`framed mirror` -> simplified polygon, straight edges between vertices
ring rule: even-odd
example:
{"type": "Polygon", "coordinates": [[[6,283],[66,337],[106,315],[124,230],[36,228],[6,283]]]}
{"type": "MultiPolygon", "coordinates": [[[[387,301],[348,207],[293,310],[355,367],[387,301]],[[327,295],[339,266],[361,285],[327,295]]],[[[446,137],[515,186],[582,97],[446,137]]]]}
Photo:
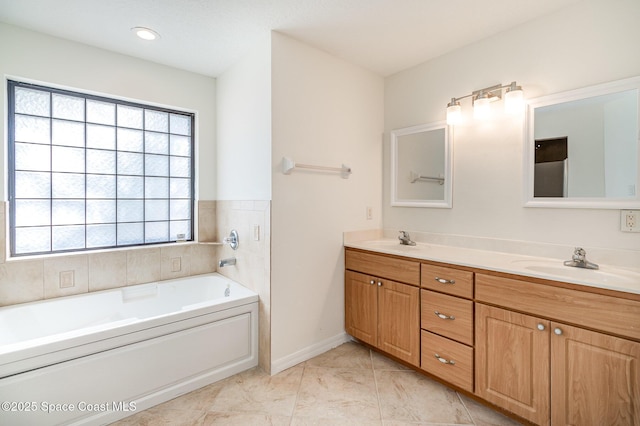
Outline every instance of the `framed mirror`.
{"type": "Polygon", "coordinates": [[[449,134],[449,127],[443,122],[439,122],[392,130],[391,135],[391,206],[452,208],[452,149],[449,134]]]}
{"type": "Polygon", "coordinates": [[[543,97],[528,102],[524,144],[524,182],[525,206],[533,207],[626,209],[640,208],[640,146],[639,133],[640,109],[639,105],[640,77],[637,77],[543,97]]]}

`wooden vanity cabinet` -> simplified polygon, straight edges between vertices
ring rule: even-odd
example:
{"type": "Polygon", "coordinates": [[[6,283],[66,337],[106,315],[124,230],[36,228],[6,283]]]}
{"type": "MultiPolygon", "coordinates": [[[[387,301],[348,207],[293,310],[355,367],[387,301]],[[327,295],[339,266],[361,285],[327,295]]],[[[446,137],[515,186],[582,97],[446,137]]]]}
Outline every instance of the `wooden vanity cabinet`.
{"type": "Polygon", "coordinates": [[[635,334],[634,324],[640,324],[640,302],[506,278],[477,274],[476,279],[476,297],[481,303],[476,303],[476,392],[480,397],[539,425],[640,425],[640,342],[632,340],[635,334]],[[589,330],[562,322],[557,319],[575,324],[596,324],[592,317],[602,316],[608,317],[602,325],[606,330],[589,330]],[[617,337],[605,332],[610,329],[621,331],[626,327],[631,335],[617,337]],[[608,297],[619,300],[611,305],[594,303],[608,297]],[[497,302],[504,307],[488,306],[497,302]]]}
{"type": "Polygon", "coordinates": [[[345,330],[352,336],[412,365],[419,366],[420,360],[420,343],[419,278],[419,263],[380,255],[346,250],[345,296],[345,330]],[[398,282],[404,279],[410,283],[398,282]]]}
{"type": "Polygon", "coordinates": [[[474,325],[473,292],[473,272],[463,270],[443,265],[421,264],[421,369],[465,390],[473,392],[474,325]]]}
{"type": "Polygon", "coordinates": [[[419,264],[416,260],[346,248],[345,282],[345,328],[350,335],[416,367],[538,425],[598,425],[640,425],[640,299],[601,289],[583,289],[578,286],[432,262],[419,264]]]}

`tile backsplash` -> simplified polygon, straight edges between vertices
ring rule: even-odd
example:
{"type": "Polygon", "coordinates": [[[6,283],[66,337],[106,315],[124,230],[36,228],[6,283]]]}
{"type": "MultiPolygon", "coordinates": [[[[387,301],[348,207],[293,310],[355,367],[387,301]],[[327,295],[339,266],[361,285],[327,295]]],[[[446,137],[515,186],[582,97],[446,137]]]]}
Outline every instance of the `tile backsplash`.
{"type": "Polygon", "coordinates": [[[215,229],[208,239],[204,239],[202,233],[199,241],[221,241],[234,229],[238,231],[239,243],[237,250],[233,250],[227,245],[217,246],[217,259],[236,257],[236,265],[218,268],[218,272],[249,288],[259,294],[259,365],[264,371],[270,372],[270,290],[271,286],[270,273],[270,243],[271,239],[270,226],[270,214],[271,206],[270,201],[255,200],[234,201],[215,201],[215,213],[209,207],[205,208],[201,207],[200,212],[215,218],[215,229]]]}
{"type": "MultiPolygon", "coordinates": [[[[201,245],[196,243],[178,243],[169,245],[131,248],[63,255],[6,260],[6,219],[7,203],[3,203],[0,214],[0,306],[8,305],[133,285],[212,272],[216,272],[216,250],[214,246],[201,245]]],[[[211,235],[215,227],[215,201],[200,201],[198,205],[199,226],[198,233],[202,236],[211,235]]]]}

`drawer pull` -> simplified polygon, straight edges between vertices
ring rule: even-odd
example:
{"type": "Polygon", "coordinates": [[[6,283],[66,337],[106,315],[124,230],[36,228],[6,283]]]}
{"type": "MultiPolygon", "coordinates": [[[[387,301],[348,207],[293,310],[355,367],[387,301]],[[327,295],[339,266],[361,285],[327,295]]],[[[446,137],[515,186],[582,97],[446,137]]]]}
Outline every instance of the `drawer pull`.
{"type": "Polygon", "coordinates": [[[435,358],[439,361],[444,364],[455,365],[455,361],[453,360],[446,360],[446,359],[439,356],[440,355],[436,353],[435,355],[434,353],[435,358]]]}
{"type": "Polygon", "coordinates": [[[455,284],[455,280],[451,279],[451,280],[446,279],[437,277],[435,277],[435,280],[440,283],[443,284],[455,284]]]}
{"type": "Polygon", "coordinates": [[[441,313],[437,311],[434,311],[435,315],[444,320],[455,320],[455,317],[451,315],[451,316],[446,315],[441,313]]]}

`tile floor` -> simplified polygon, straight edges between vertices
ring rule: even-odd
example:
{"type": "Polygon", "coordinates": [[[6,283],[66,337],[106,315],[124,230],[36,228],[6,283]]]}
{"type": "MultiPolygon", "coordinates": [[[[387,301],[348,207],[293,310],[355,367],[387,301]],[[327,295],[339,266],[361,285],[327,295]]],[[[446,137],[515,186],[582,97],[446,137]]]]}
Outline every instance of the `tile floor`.
{"type": "Polygon", "coordinates": [[[518,423],[470,399],[355,342],[350,342],[273,376],[268,375],[256,368],[236,375],[131,416],[113,424],[118,426],[141,425],[295,425],[381,425],[390,426],[413,425],[517,425],[518,423]]]}

